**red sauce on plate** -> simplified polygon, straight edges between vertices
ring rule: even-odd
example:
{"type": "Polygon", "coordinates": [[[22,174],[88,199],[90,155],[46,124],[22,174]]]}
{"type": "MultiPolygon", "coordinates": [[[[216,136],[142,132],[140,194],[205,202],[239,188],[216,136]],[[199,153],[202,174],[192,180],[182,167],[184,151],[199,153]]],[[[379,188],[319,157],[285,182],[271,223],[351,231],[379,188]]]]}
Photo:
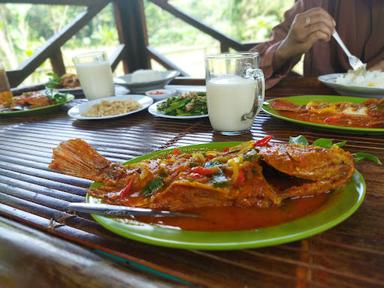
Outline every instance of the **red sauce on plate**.
{"type": "Polygon", "coordinates": [[[320,208],[327,200],[330,194],[324,194],[314,197],[310,197],[290,200],[286,200],[281,207],[263,208],[246,208],[230,207],[208,208],[191,209],[183,212],[187,212],[199,214],[200,218],[168,218],[138,217],[137,220],[148,223],[176,227],[185,230],[216,231],[246,230],[277,225],[286,222],[302,217],[320,208]]]}

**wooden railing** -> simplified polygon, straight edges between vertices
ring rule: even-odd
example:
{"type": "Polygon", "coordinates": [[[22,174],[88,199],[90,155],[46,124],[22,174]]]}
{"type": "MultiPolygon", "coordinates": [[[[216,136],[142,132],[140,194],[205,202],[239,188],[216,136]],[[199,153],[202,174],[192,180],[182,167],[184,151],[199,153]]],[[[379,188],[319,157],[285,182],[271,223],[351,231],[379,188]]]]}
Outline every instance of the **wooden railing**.
{"type": "MultiPolygon", "coordinates": [[[[61,47],[70,39],[106,6],[111,2],[114,7],[114,16],[120,44],[116,48],[110,55],[111,68],[115,69],[119,62],[122,61],[125,72],[150,68],[150,59],[154,60],[166,68],[171,69],[179,70],[182,76],[189,76],[186,72],[168,59],[153,47],[148,45],[148,39],[143,0],[41,0],[0,0],[0,3],[45,4],[56,5],[79,5],[87,7],[86,11],[79,15],[58,33],[54,35],[39,49],[28,59],[21,64],[19,69],[6,72],[12,87],[18,86],[46,60],[50,59],[53,71],[60,75],[64,74],[66,70],[61,51],[61,47]]],[[[221,52],[227,52],[231,48],[237,51],[247,51],[257,43],[241,43],[204,24],[175,7],[166,0],[148,0],[160,8],[204,33],[209,35],[220,42],[220,48],[221,52]]]]}

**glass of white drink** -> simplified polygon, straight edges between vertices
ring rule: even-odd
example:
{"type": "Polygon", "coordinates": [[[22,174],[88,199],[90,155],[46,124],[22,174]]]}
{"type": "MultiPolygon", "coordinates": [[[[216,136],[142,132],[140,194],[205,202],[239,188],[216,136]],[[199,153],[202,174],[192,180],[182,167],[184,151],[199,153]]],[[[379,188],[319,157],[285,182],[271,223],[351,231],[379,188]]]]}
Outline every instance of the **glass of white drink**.
{"type": "Polygon", "coordinates": [[[85,95],[88,100],[112,96],[115,94],[114,91],[113,77],[111,67],[109,62],[104,52],[89,52],[91,53],[82,54],[75,57],[73,59],[80,82],[82,88],[85,95]]]}
{"type": "Polygon", "coordinates": [[[208,113],[210,122],[214,130],[225,135],[237,135],[249,132],[255,117],[260,111],[264,98],[265,85],[263,72],[258,67],[258,53],[237,53],[235,54],[227,54],[211,55],[206,57],[206,77],[208,113]]]}

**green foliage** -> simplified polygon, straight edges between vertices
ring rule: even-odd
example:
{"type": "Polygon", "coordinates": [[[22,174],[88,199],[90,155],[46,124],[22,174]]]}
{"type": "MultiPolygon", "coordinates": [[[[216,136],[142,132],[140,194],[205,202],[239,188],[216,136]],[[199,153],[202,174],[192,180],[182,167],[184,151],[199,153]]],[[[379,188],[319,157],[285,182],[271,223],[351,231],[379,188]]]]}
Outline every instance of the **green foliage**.
{"type": "MultiPolygon", "coordinates": [[[[13,4],[0,4],[0,58],[4,63],[6,69],[17,69],[21,63],[31,56],[38,49],[46,43],[49,38],[60,31],[80,14],[85,11],[87,7],[79,6],[20,4],[13,4]]],[[[242,42],[251,41],[260,41],[268,38],[272,28],[282,20],[283,12],[293,4],[293,0],[212,0],[208,1],[200,0],[169,0],[170,3],[187,14],[228,36],[242,42]]],[[[144,0],[146,20],[150,45],[160,48],[164,47],[169,50],[182,46],[190,48],[197,47],[205,47],[211,49],[217,49],[218,45],[217,41],[173,16],[148,0],[144,0]]],[[[66,65],[71,65],[71,57],[69,56],[87,49],[98,49],[98,47],[106,47],[115,46],[118,41],[117,33],[114,21],[113,8],[110,4],[63,46],[64,61],[66,65]]],[[[51,69],[48,61],[43,66],[46,71],[42,71],[38,83],[46,81],[46,72],[51,69]]]]}

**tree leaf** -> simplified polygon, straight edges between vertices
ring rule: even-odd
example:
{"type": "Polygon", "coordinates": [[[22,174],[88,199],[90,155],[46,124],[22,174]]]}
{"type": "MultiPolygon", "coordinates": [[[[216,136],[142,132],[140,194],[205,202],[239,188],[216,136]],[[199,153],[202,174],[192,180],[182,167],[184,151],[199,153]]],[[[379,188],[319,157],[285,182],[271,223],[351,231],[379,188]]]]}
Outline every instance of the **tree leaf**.
{"type": "Polygon", "coordinates": [[[296,144],[309,145],[309,143],[305,136],[301,135],[294,137],[289,137],[289,143],[292,144],[296,144]]]}
{"type": "Polygon", "coordinates": [[[357,152],[353,154],[352,154],[356,162],[361,162],[359,161],[366,160],[371,161],[378,165],[382,165],[382,163],[378,157],[370,153],[364,152],[357,152]]]}
{"type": "Polygon", "coordinates": [[[324,138],[318,138],[320,139],[316,139],[312,144],[312,145],[321,147],[326,148],[331,148],[333,144],[333,140],[332,139],[324,138]]]}

